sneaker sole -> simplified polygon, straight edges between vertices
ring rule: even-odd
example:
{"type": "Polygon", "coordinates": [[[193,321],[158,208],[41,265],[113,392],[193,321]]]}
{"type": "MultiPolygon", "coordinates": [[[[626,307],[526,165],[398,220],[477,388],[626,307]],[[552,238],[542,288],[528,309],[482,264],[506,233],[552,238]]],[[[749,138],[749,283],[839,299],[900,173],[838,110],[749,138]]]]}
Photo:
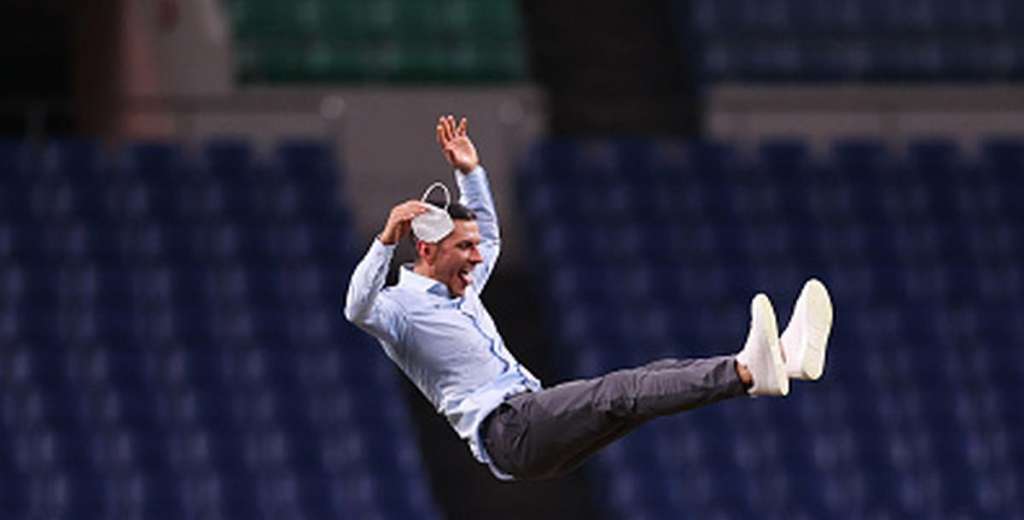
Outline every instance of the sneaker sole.
{"type": "Polygon", "coordinates": [[[829,294],[823,283],[816,279],[811,279],[805,284],[799,299],[805,299],[805,309],[803,329],[805,334],[803,340],[805,347],[798,376],[800,379],[813,380],[819,379],[823,373],[828,341],[833,321],[833,308],[829,294]]]}
{"type": "Polygon", "coordinates": [[[759,395],[771,395],[786,396],[789,392],[789,380],[783,360],[776,316],[772,305],[767,296],[762,293],[756,295],[752,303],[752,314],[755,318],[755,325],[759,330],[762,338],[767,338],[769,342],[769,351],[772,358],[775,380],[772,384],[764,385],[769,387],[778,388],[778,393],[773,392],[759,395]]]}

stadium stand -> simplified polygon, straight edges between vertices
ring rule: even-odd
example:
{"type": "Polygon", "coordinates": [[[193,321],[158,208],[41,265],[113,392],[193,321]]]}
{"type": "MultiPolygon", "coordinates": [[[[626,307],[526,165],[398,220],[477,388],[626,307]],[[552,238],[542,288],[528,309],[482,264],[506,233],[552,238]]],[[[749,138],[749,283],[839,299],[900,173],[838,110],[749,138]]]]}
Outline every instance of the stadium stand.
{"type": "Polygon", "coordinates": [[[244,140],[218,139],[203,144],[197,154],[169,142],[137,142],[107,153],[91,141],[52,141],[39,148],[20,142],[0,142],[0,390],[3,402],[0,430],[0,510],[5,518],[145,519],[218,518],[438,518],[394,369],[371,341],[340,317],[340,294],[355,260],[347,212],[337,200],[339,174],[330,149],[320,142],[298,140],[279,143],[271,157],[263,158],[244,140]]]}
{"type": "MultiPolygon", "coordinates": [[[[809,5],[798,0],[673,0],[676,33],[681,51],[695,59],[702,82],[927,82],[936,80],[966,82],[1016,81],[1024,77],[1024,38],[1017,29],[1024,23],[1024,9],[1014,0],[918,0],[899,2],[880,0],[826,0],[809,5]]],[[[228,4],[238,52],[237,77],[246,82],[279,83],[321,81],[360,82],[445,82],[464,83],[525,80],[525,46],[520,9],[514,0],[304,0],[287,4],[266,0],[231,0],[228,4]]]]}
{"type": "Polygon", "coordinates": [[[1024,21],[1024,8],[1014,0],[920,0],[889,2],[882,0],[827,0],[810,4],[796,0],[676,0],[677,30],[683,51],[699,58],[694,63],[701,63],[703,79],[710,82],[833,81],[851,82],[864,81],[995,81],[1020,80],[1024,75],[1024,39],[1018,29],[1024,21]]]}
{"type": "Polygon", "coordinates": [[[1017,198],[1024,178],[1024,140],[985,140],[975,156],[942,139],[921,140],[897,151],[871,139],[837,142],[825,158],[817,158],[801,141],[770,141],[751,153],[721,143],[611,140],[577,141],[552,139],[537,144],[526,157],[519,179],[521,202],[560,343],[561,362],[570,377],[593,376],[660,358],[713,355],[739,351],[748,326],[748,299],[761,290],[772,296],[783,327],[804,278],[817,275],[829,285],[836,305],[836,322],[824,380],[795,385],[789,398],[734,401],[656,421],[608,447],[592,466],[612,518],[1021,518],[1024,443],[1016,433],[1024,424],[1015,397],[1024,372],[1020,348],[1024,343],[1024,273],[1021,266],[1024,221],[1017,198]]]}
{"type": "Polygon", "coordinates": [[[518,5],[514,0],[303,0],[286,4],[272,0],[230,0],[229,6],[238,54],[237,76],[244,82],[274,83],[324,81],[357,82],[368,81],[468,83],[519,80],[525,77],[525,62],[518,5]]]}

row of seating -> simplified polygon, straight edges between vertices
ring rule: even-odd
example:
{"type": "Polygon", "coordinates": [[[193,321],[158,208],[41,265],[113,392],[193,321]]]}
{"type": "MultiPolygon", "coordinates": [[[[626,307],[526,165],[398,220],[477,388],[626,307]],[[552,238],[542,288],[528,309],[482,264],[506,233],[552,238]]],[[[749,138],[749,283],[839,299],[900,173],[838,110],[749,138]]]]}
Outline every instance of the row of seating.
{"type": "Polygon", "coordinates": [[[235,137],[218,137],[189,146],[179,143],[160,141],[134,141],[109,149],[97,141],[86,139],[53,140],[40,143],[18,140],[0,140],[0,165],[11,178],[8,183],[20,178],[30,181],[60,176],[87,184],[94,181],[111,182],[95,176],[111,173],[129,179],[142,177],[148,185],[179,184],[183,181],[198,182],[215,179],[259,181],[267,177],[281,177],[288,182],[303,186],[310,182],[321,187],[337,185],[335,174],[337,167],[333,150],[318,140],[299,138],[282,140],[268,150],[262,150],[246,139],[235,137]]]}
{"type": "MultiPolygon", "coordinates": [[[[63,382],[76,386],[88,387],[93,384],[127,382],[137,386],[184,387],[195,384],[203,388],[243,386],[256,387],[265,382],[296,387],[341,386],[356,381],[362,384],[382,384],[390,382],[389,365],[374,360],[367,351],[341,352],[318,343],[283,345],[270,341],[251,342],[230,342],[218,348],[209,344],[161,343],[142,350],[133,350],[113,342],[64,343],[67,347],[25,342],[7,345],[0,361],[7,374],[6,384],[29,391],[35,381],[63,382]]],[[[356,396],[335,396],[338,403],[348,402],[356,396]]],[[[218,407],[217,403],[206,403],[201,406],[218,407]]],[[[45,394],[50,388],[36,389],[45,394]]],[[[390,395],[382,395],[379,399],[390,399],[390,395]]],[[[393,411],[380,410],[384,415],[393,411]]]]}
{"type": "Polygon", "coordinates": [[[284,262],[315,261],[325,265],[339,265],[350,247],[351,231],[338,224],[311,224],[290,219],[283,222],[269,222],[262,225],[239,225],[219,219],[201,220],[186,223],[148,220],[140,222],[100,223],[83,218],[52,222],[27,219],[21,216],[17,225],[0,220],[0,258],[24,260],[33,264],[35,268],[86,265],[93,263],[108,267],[127,265],[151,265],[179,259],[255,265],[284,262]]]}
{"type": "Polygon", "coordinates": [[[839,35],[865,35],[888,34],[910,39],[916,34],[937,35],[970,34],[976,36],[990,36],[994,33],[1015,34],[1017,25],[1024,22],[1024,9],[1014,0],[913,0],[901,2],[886,2],[882,0],[825,0],[809,5],[798,0],[769,0],[765,1],[743,0],[697,0],[691,3],[695,29],[708,36],[744,34],[748,35],[789,33],[798,37],[808,35],[832,36],[839,35]]]}
{"type": "Polygon", "coordinates": [[[317,41],[305,43],[271,41],[247,44],[240,50],[236,73],[242,81],[251,83],[338,82],[483,83],[521,81],[527,74],[525,49],[517,42],[452,43],[425,41],[371,43],[359,42],[317,41]]]}
{"type": "Polygon", "coordinates": [[[289,473],[269,473],[251,478],[236,478],[213,471],[197,471],[185,478],[175,474],[168,475],[128,472],[109,479],[97,479],[93,472],[73,475],[45,474],[4,482],[5,493],[0,499],[6,512],[25,511],[25,518],[175,519],[180,518],[228,519],[235,518],[368,518],[372,519],[421,517],[420,510],[406,503],[427,504],[430,500],[413,484],[402,482],[383,482],[369,475],[305,478],[289,473]],[[324,506],[312,508],[306,505],[312,503],[324,506]],[[31,502],[18,497],[33,497],[31,502]]]}
{"type": "Polygon", "coordinates": [[[70,304],[101,301],[112,302],[121,299],[156,305],[173,302],[177,297],[199,301],[218,298],[245,300],[250,297],[256,304],[265,300],[281,300],[299,303],[310,297],[336,296],[337,289],[330,285],[344,281],[337,265],[322,265],[301,259],[297,261],[282,260],[274,265],[258,264],[250,269],[240,264],[226,263],[221,265],[175,268],[163,263],[147,264],[126,268],[101,268],[89,263],[65,265],[57,269],[41,268],[0,267],[0,301],[52,299],[70,304]]]}
{"type": "Polygon", "coordinates": [[[398,0],[377,0],[369,2],[304,0],[287,7],[268,0],[234,0],[229,4],[237,37],[244,40],[271,37],[309,37],[312,33],[341,38],[364,38],[397,36],[401,38],[431,37],[436,38],[452,37],[451,33],[468,30],[480,36],[503,37],[515,36],[518,31],[517,5],[513,2],[475,2],[471,0],[425,0],[418,2],[398,0]]]}
{"type": "Polygon", "coordinates": [[[1024,22],[1024,11],[1017,2],[1006,0],[915,0],[907,2],[886,2],[882,0],[829,0],[808,5],[794,0],[734,0],[724,1],[701,0],[675,2],[681,51],[691,56],[700,68],[701,79],[707,82],[740,81],[1003,81],[1019,79],[1024,73],[1024,43],[1015,28],[1024,22]]]}
{"type": "Polygon", "coordinates": [[[67,341],[79,342],[108,340],[117,342],[168,341],[178,340],[227,342],[264,340],[284,345],[300,345],[315,341],[329,341],[336,337],[339,329],[327,320],[337,320],[338,314],[307,303],[295,304],[290,312],[280,311],[287,301],[270,301],[260,305],[236,300],[230,297],[214,297],[207,299],[178,298],[170,302],[150,304],[133,299],[120,303],[82,301],[69,303],[51,299],[36,300],[2,307],[8,314],[0,324],[0,336],[11,341],[21,339],[44,343],[67,341]]]}
{"type": "Polygon", "coordinates": [[[466,82],[519,80],[525,75],[521,22],[517,3],[510,0],[475,1],[461,0],[375,0],[367,2],[307,0],[285,6],[277,2],[262,0],[233,0],[229,4],[238,55],[237,74],[246,82],[341,81],[347,82],[370,81],[466,82]]]}
{"type": "Polygon", "coordinates": [[[923,83],[939,81],[952,82],[1012,82],[1024,77],[1024,41],[1006,38],[980,41],[976,38],[949,39],[938,35],[923,41],[883,40],[865,38],[838,38],[798,39],[786,35],[774,38],[732,40],[720,39],[703,41],[699,55],[695,56],[701,77],[709,83],[774,82],[889,82],[898,81],[923,83]]]}
{"type": "Polygon", "coordinates": [[[667,178],[679,181],[688,178],[672,175],[677,172],[696,171],[704,175],[693,179],[700,182],[724,184],[739,180],[770,178],[775,175],[805,174],[834,171],[840,174],[856,174],[874,182],[889,181],[917,186],[916,180],[887,176],[891,172],[927,174],[944,174],[962,169],[1012,175],[1024,165],[1024,138],[1013,135],[999,135],[980,140],[975,146],[962,146],[955,140],[937,137],[916,139],[897,147],[871,137],[855,137],[837,140],[818,150],[801,139],[769,138],[752,146],[740,146],[727,142],[704,140],[684,141],[661,139],[595,139],[583,141],[551,139],[536,143],[534,151],[523,158],[529,171],[539,168],[555,169],[570,176],[579,171],[589,179],[601,179],[604,172],[615,178],[627,164],[638,175],[648,177],[661,173],[667,178]]]}

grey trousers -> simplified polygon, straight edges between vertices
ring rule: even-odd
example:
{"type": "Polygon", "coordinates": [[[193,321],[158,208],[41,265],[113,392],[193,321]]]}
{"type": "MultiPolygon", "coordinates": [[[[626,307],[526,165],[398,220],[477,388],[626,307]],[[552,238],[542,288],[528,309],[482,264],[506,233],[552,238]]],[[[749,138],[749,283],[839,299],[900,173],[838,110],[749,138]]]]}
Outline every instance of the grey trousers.
{"type": "Polygon", "coordinates": [[[654,417],[673,414],[733,397],[746,395],[746,389],[735,371],[735,360],[731,355],[704,359],[665,359],[641,367],[616,371],[597,378],[567,382],[541,391],[518,394],[507,399],[485,419],[482,429],[486,450],[498,468],[520,480],[556,478],[575,469],[588,457],[654,417]]]}

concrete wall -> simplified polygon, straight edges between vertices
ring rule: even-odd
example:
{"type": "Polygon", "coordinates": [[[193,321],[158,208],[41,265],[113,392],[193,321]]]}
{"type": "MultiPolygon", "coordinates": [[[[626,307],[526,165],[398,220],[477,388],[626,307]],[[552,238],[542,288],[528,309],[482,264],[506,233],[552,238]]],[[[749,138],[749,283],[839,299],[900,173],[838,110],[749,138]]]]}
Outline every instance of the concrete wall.
{"type": "Polygon", "coordinates": [[[116,0],[106,5],[107,10],[96,13],[82,6],[82,18],[87,19],[81,31],[80,52],[92,53],[101,51],[116,61],[110,68],[115,78],[107,88],[95,89],[94,83],[108,83],[107,78],[95,77],[95,72],[109,67],[88,55],[78,58],[85,76],[78,88],[83,98],[79,110],[88,112],[97,104],[109,106],[91,118],[100,120],[88,126],[90,130],[112,140],[128,138],[162,138],[176,135],[177,104],[166,101],[230,95],[234,92],[231,37],[228,24],[218,0],[116,0]],[[94,46],[92,33],[106,27],[103,18],[114,18],[114,50],[94,46]]]}
{"type": "Polygon", "coordinates": [[[150,35],[153,48],[153,55],[160,70],[163,94],[171,96],[212,96],[229,94],[234,91],[233,68],[233,47],[229,21],[224,10],[224,2],[217,0],[179,0],[168,3],[164,0],[150,0],[138,3],[144,6],[142,15],[151,28],[150,35]]]}
{"type": "Polygon", "coordinates": [[[850,137],[876,137],[898,146],[913,138],[936,136],[954,138],[970,151],[984,137],[996,135],[1024,135],[1024,87],[1007,85],[849,86],[810,86],[802,85],[762,86],[724,85],[710,91],[707,125],[709,136],[751,146],[762,139],[774,137],[800,137],[808,140],[822,152],[835,139],[850,137]]]}

